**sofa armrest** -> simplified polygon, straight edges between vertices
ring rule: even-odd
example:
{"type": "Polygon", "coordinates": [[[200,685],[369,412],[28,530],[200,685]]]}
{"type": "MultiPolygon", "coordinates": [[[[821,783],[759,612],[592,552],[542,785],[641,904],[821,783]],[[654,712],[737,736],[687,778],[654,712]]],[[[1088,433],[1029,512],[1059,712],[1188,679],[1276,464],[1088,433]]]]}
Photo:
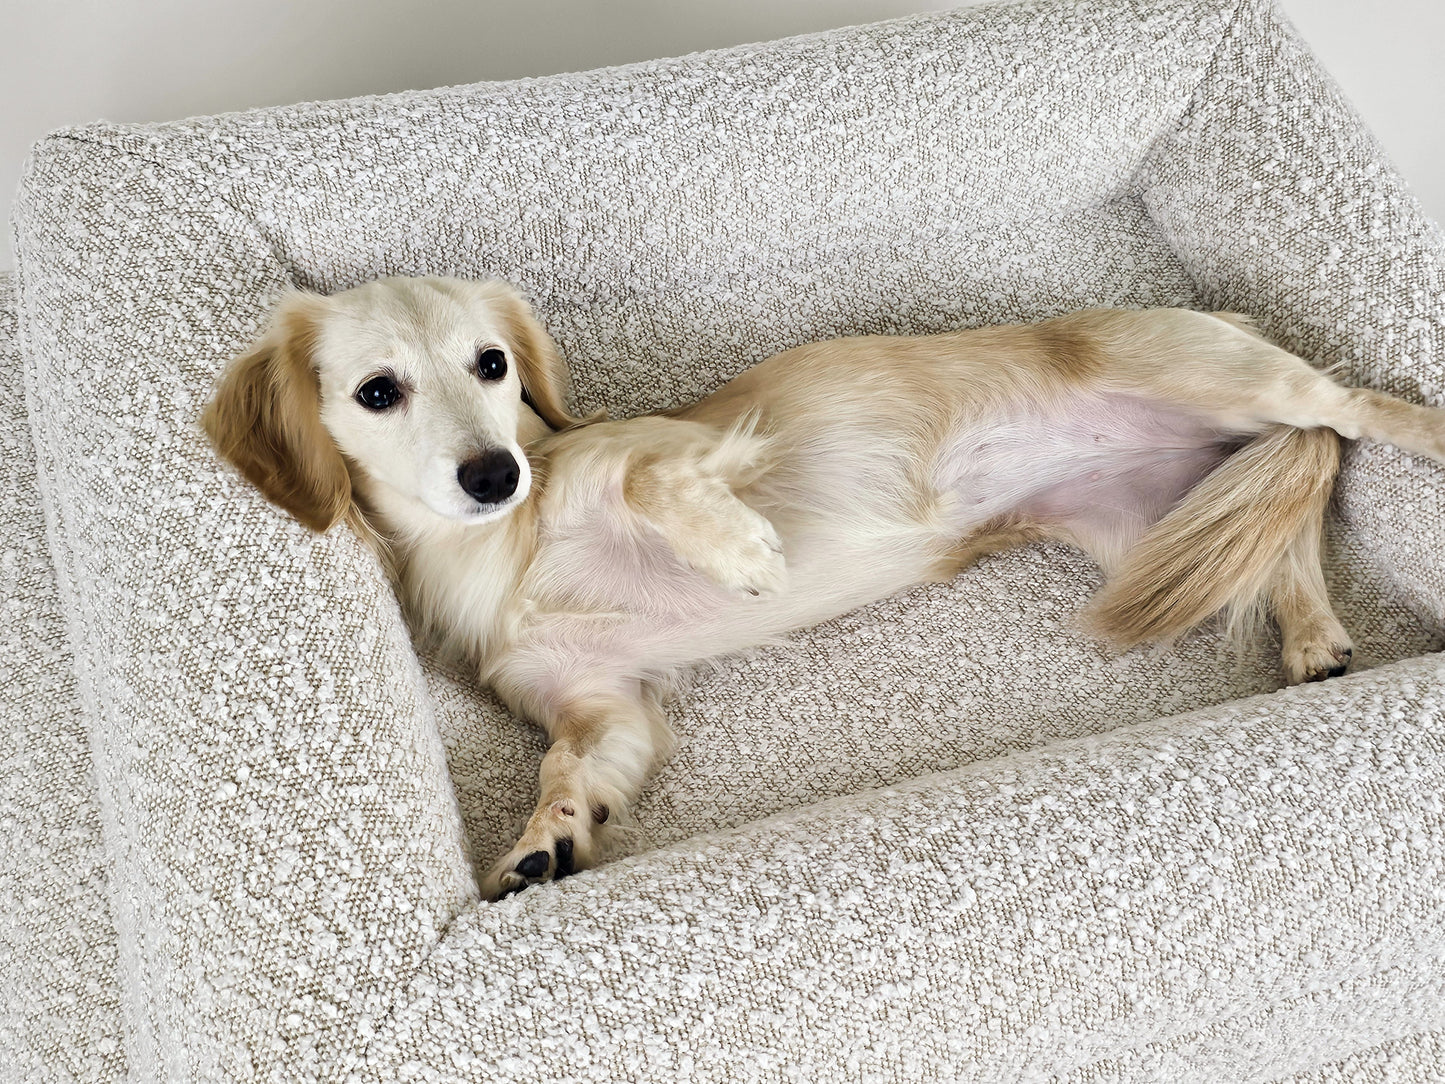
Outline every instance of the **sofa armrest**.
{"type": "Polygon", "coordinates": [[[133,1073],[140,1079],[243,1079],[324,1056],[326,1044],[349,1041],[388,1009],[390,994],[474,891],[455,800],[419,668],[393,597],[374,559],[346,532],[318,539],[277,514],[233,474],[222,472],[196,421],[220,365],[256,334],[287,277],[250,222],[191,176],[115,149],[60,136],[36,147],[16,207],[25,379],[52,552],[95,765],[133,1073]]]}
{"type": "Polygon", "coordinates": [[[34,457],[23,397],[13,392],[22,382],[16,323],[16,295],[12,276],[0,274],[0,378],[11,391],[0,404],[0,641],[0,978],[0,1062],[15,1079],[120,1080],[126,1067],[114,927],[106,891],[108,872],[93,781],[89,728],[80,707],[36,485],[34,457]]]}
{"type": "Polygon", "coordinates": [[[1445,657],[1434,656],[971,766],[631,858],[463,915],[422,969],[365,1060],[368,1081],[879,1079],[924,1081],[1276,1079],[1445,1022],[1445,657]]]}
{"type": "MultiPolygon", "coordinates": [[[[1140,174],[1144,200],[1210,308],[1250,313],[1282,346],[1341,371],[1345,382],[1379,388],[1415,401],[1445,405],[1445,234],[1422,210],[1348,100],[1269,0],[1246,0],[1197,89],[1185,120],[1140,174]]],[[[1437,530],[1445,520],[1445,469],[1384,445],[1361,445],[1348,454],[1339,489],[1338,510],[1348,528],[1348,560],[1364,568],[1437,627],[1445,610],[1445,552],[1437,530]]]]}

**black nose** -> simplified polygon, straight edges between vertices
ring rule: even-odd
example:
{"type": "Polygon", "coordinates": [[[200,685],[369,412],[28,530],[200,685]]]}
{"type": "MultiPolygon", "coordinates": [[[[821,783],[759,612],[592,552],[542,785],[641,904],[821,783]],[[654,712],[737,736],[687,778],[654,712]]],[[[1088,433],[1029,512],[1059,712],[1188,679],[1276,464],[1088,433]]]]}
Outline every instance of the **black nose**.
{"type": "Polygon", "coordinates": [[[498,503],[510,497],[516,490],[520,475],[518,464],[509,452],[499,449],[492,449],[460,465],[457,472],[459,484],[466,493],[481,504],[498,503]]]}

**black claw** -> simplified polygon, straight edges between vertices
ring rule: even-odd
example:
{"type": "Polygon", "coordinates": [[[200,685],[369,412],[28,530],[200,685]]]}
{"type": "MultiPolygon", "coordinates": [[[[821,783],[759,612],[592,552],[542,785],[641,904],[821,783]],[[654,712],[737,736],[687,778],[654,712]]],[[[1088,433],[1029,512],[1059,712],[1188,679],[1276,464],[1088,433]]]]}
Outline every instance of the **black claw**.
{"type": "Polygon", "coordinates": [[[541,877],[546,871],[550,863],[550,856],[546,850],[537,850],[529,854],[519,861],[514,868],[516,872],[527,878],[534,878],[541,877]]]}
{"type": "Polygon", "coordinates": [[[556,853],[556,868],[554,874],[554,880],[563,878],[575,872],[574,855],[574,843],[573,838],[567,837],[558,840],[555,847],[556,853]]]}
{"type": "Polygon", "coordinates": [[[516,884],[502,890],[496,898],[499,900],[518,893],[524,890],[527,886],[526,881],[521,881],[516,884]]]}
{"type": "Polygon", "coordinates": [[[1353,649],[1348,647],[1335,650],[1335,659],[1342,660],[1339,665],[1330,669],[1326,672],[1328,677],[1336,677],[1341,676],[1347,671],[1353,656],[1353,649]]]}

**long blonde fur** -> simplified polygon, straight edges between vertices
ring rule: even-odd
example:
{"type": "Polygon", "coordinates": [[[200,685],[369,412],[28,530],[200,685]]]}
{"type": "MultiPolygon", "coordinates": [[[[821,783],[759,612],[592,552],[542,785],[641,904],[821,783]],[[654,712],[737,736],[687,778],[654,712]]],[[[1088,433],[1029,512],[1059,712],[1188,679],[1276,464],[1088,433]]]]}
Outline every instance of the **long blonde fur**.
{"type": "Polygon", "coordinates": [[[1445,412],[1342,385],[1263,339],[1245,317],[1178,310],[1092,310],[1033,325],[976,329],[929,337],[869,337],[810,344],[763,361],[694,405],[624,421],[579,417],[566,406],[567,371],[555,346],[511,287],[446,279],[387,279],[326,298],[299,293],[282,301],[272,325],[224,374],[203,421],[219,452],[272,501],[316,531],[346,518],[385,551],[412,620],[466,657],[513,709],[548,731],[538,805],[516,846],[484,873],[483,890],[495,897],[594,863],[600,842],[671,745],[661,702],[686,669],[962,568],[982,554],[1043,538],[1065,539],[1092,554],[1109,578],[1089,611],[1093,627],[1122,646],[1176,636],[1218,612],[1269,611],[1280,628],[1285,680],[1316,680],[1345,671],[1352,648],[1329,603],[1320,566],[1321,521],[1339,463],[1339,438],[1372,437],[1445,461],[1445,412]],[[396,393],[388,404],[362,394],[379,382],[396,393]]]}
{"type": "Polygon", "coordinates": [[[1233,632],[1247,633],[1253,615],[1259,612],[1282,556],[1301,531],[1318,533],[1339,465],[1339,437],[1333,430],[1274,427],[1236,452],[1145,533],[1094,599],[1086,618],[1096,631],[1122,649],[1144,642],[1170,641],[1224,610],[1233,632]]]}

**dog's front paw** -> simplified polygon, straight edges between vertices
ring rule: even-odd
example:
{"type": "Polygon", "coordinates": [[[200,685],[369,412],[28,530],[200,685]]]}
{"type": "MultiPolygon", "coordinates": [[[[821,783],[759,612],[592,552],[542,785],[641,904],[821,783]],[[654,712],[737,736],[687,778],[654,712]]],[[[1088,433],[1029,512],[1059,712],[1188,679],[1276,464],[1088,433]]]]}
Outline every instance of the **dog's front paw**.
{"type": "MultiPolygon", "coordinates": [[[[599,820],[598,810],[590,810],[569,799],[560,799],[547,804],[535,812],[518,842],[509,853],[495,864],[483,880],[481,887],[484,897],[495,900],[518,892],[532,885],[560,879],[590,866],[594,856],[592,834],[593,820],[599,820]]],[[[600,819],[605,820],[607,815],[604,809],[600,819]]]]}
{"type": "Polygon", "coordinates": [[[1346,639],[1341,641],[1312,640],[1286,646],[1282,654],[1282,659],[1288,683],[1292,685],[1307,682],[1315,682],[1342,675],[1348,670],[1353,654],[1353,646],[1346,639]]]}
{"type": "Polygon", "coordinates": [[[787,581],[787,570],[781,539],[768,519],[739,502],[738,508],[730,518],[726,529],[684,557],[688,564],[724,588],[754,595],[775,594],[783,591],[787,581]]]}

